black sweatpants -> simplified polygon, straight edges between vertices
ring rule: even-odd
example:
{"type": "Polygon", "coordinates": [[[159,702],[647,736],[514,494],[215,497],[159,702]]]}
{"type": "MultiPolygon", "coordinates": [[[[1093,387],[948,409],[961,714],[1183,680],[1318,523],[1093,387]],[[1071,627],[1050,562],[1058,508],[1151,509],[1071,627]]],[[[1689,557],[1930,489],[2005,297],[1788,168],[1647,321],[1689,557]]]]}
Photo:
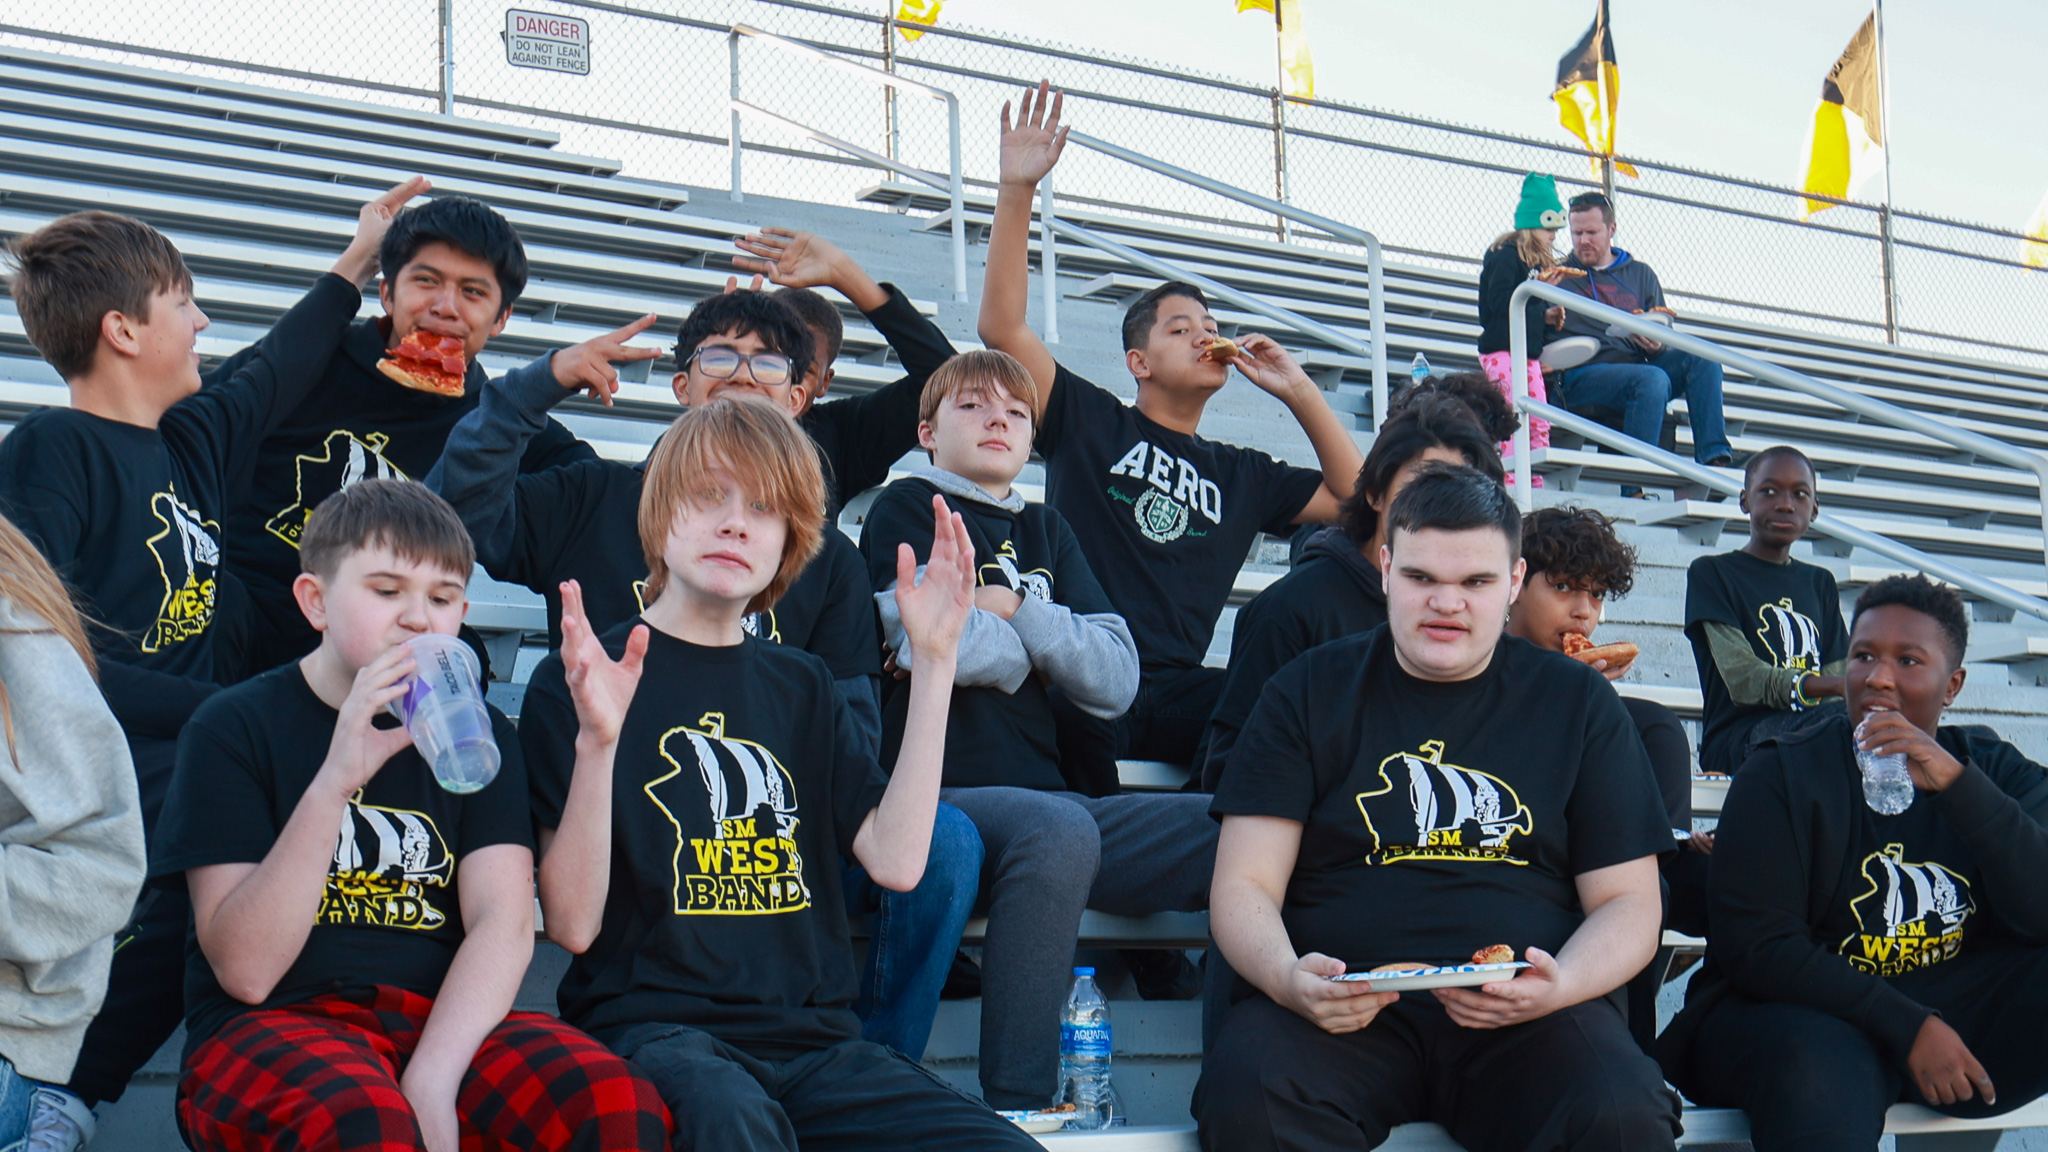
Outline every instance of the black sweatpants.
{"type": "Polygon", "coordinates": [[[1905,1054],[1888,1052],[1860,1028],[1829,1013],[1789,1003],[1756,1001],[1732,992],[1700,1022],[1681,1089],[1697,1104],[1743,1108],[1749,1118],[1755,1152],[1797,1148],[1800,1152],[1869,1152],[1881,1137],[1886,1108],[1898,1102],[1920,1103],[1958,1117],[1991,1116],[2029,1103],[2048,1090],[2048,948],[2008,946],[1972,952],[1890,981],[1895,988],[1935,1011],[1956,1030],[1985,1069],[1997,1090],[1999,1105],[1988,1108],[1980,1098],[1946,1107],[1927,1104],[1908,1074],[1905,1054]]]}
{"type": "Polygon", "coordinates": [[[1524,1024],[1496,1030],[1462,1029],[1427,992],[1407,994],[1358,1032],[1335,1036],[1260,995],[1235,1004],[1204,1064],[1193,1102],[1202,1147],[1210,1152],[1365,1150],[1377,1147],[1399,1124],[1434,1120],[1470,1152],[1644,1152],[1672,1148],[1680,1130],[1678,1102],[1655,1065],[1631,1040],[1617,1005],[1603,997],[1524,1024]]]}
{"type": "Polygon", "coordinates": [[[599,1036],[648,1076],[674,1117],[673,1152],[852,1152],[956,1152],[967,1149],[1042,1152],[1037,1142],[999,1115],[907,1058],[871,1041],[853,1040],[782,1062],[757,1059],[699,1029],[673,1024],[646,1024],[599,1036]]]}
{"type": "Polygon", "coordinates": [[[1071,789],[1094,798],[1119,792],[1116,760],[1126,758],[1190,765],[1200,762],[1195,758],[1224,685],[1225,669],[1199,667],[1195,668],[1150,668],[1143,670],[1139,691],[1124,715],[1107,721],[1078,709],[1057,687],[1049,693],[1056,720],[1062,773],[1071,789]]]}

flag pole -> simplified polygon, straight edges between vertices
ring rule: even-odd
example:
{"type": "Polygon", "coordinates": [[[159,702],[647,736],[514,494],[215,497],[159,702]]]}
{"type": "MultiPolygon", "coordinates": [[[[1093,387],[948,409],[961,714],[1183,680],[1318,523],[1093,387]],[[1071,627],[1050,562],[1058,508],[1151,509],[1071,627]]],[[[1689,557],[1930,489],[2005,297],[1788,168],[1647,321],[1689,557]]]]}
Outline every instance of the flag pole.
{"type": "Polygon", "coordinates": [[[1886,342],[1895,345],[1899,344],[1896,289],[1896,268],[1893,229],[1893,173],[1895,129],[1889,99],[1889,68],[1881,0],[1873,0],[1875,43],[1878,60],[1879,110],[1880,128],[1883,135],[1884,197],[1879,213],[1882,279],[1886,342]]]}
{"type": "MultiPolygon", "coordinates": [[[[1286,81],[1284,31],[1281,0],[1275,0],[1272,7],[1275,19],[1275,41],[1276,83],[1273,108],[1275,172],[1275,199],[1285,203],[1287,198],[1286,127],[1286,106],[1285,93],[1286,81]]],[[[1290,241],[1288,218],[1276,215],[1277,238],[1283,244],[1290,241]]]]}

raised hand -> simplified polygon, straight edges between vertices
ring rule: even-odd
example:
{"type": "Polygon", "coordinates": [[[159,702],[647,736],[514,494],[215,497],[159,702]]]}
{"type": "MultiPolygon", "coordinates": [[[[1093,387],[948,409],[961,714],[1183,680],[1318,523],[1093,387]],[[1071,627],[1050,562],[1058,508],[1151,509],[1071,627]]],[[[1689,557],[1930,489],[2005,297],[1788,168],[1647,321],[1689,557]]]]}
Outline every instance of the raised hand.
{"type": "Polygon", "coordinates": [[[1062,153],[1066,142],[1067,130],[1059,124],[1064,94],[1050,92],[1049,81],[1042,81],[1036,90],[1027,88],[1019,104],[1014,127],[1009,102],[1003,106],[1000,148],[1000,184],[1034,186],[1051,171],[1062,153]]]}
{"type": "MultiPolygon", "coordinates": [[[[726,283],[720,294],[731,294],[741,290],[738,276],[728,276],[726,283]]],[[[746,290],[757,292],[762,291],[764,284],[763,275],[757,274],[752,276],[751,282],[746,290]]]]}
{"type": "Polygon", "coordinates": [[[591,398],[610,406],[618,385],[618,375],[611,363],[650,360],[662,354],[659,348],[629,346],[627,342],[658,321],[657,315],[650,313],[618,329],[571,347],[559,350],[553,355],[551,367],[557,383],[569,390],[584,390],[591,398]]]}
{"type": "Polygon", "coordinates": [[[639,683],[651,633],[646,625],[635,627],[619,660],[612,660],[588,623],[578,581],[562,582],[561,656],[567,681],[579,720],[579,741],[602,746],[615,744],[639,683]]]}
{"type": "Polygon", "coordinates": [[[430,189],[430,181],[422,176],[413,176],[366,203],[359,211],[357,229],[349,244],[330,271],[361,287],[377,274],[382,241],[396,215],[408,201],[430,189]]]}
{"type": "Polygon", "coordinates": [[[898,545],[898,579],[895,588],[898,611],[912,651],[911,667],[917,675],[934,660],[951,663],[956,657],[959,638],[974,600],[975,571],[973,546],[961,515],[950,512],[942,496],[934,495],[934,541],[921,583],[917,578],[915,554],[907,543],[898,545]]]}
{"type": "Polygon", "coordinates": [[[1241,351],[1230,362],[1263,391],[1276,396],[1282,396],[1302,388],[1314,389],[1315,385],[1289,353],[1276,341],[1266,335],[1254,333],[1239,337],[1235,342],[1241,351]]]}
{"type": "Polygon", "coordinates": [[[757,232],[737,239],[735,245],[748,255],[734,257],[734,264],[744,270],[762,274],[778,286],[807,288],[833,285],[841,267],[849,258],[829,241],[810,232],[766,227],[757,232]]]}
{"type": "Polygon", "coordinates": [[[318,773],[344,797],[352,796],[366,785],[390,758],[413,743],[410,732],[402,725],[382,730],[374,725],[374,718],[408,691],[407,681],[417,669],[410,647],[398,643],[357,672],[350,692],[340,708],[327,756],[318,773]]]}

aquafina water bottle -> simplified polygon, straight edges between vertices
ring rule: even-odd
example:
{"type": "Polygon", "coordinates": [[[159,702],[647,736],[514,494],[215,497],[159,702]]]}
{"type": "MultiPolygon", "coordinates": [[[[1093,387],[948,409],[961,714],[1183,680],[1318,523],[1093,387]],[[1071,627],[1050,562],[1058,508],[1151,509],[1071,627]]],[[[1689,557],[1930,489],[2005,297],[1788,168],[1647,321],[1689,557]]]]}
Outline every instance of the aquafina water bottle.
{"type": "Polygon", "coordinates": [[[1433,369],[1425,354],[1418,350],[1410,366],[1410,375],[1412,383],[1420,384],[1430,379],[1433,374],[1433,369]]]}
{"type": "Polygon", "coordinates": [[[1872,810],[1884,815],[1895,815],[1905,811],[1914,803],[1915,791],[1907,765],[1907,756],[1902,753],[1881,754],[1862,749],[1860,745],[1873,711],[1855,727],[1853,738],[1857,744],[1855,756],[1861,776],[1866,803],[1872,810]]]}
{"type": "Polygon", "coordinates": [[[1094,980],[1095,969],[1091,967],[1074,968],[1074,979],[1061,1020],[1061,1103],[1074,1105],[1075,1114],[1068,1126],[1079,1129],[1098,1129],[1120,1121],[1120,1110],[1111,1083],[1111,1026],[1109,1005],[1094,980]]]}

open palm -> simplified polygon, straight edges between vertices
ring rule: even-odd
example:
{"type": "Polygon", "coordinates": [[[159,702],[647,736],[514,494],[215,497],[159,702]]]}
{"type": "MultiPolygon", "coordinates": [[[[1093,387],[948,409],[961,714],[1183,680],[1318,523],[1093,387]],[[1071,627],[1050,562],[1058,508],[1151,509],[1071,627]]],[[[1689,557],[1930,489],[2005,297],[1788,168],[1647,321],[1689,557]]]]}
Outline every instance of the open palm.
{"type": "Polygon", "coordinates": [[[975,571],[973,546],[962,518],[949,510],[942,496],[934,496],[934,543],[921,582],[916,577],[915,555],[907,543],[899,545],[896,599],[901,621],[919,667],[927,656],[950,659],[956,655],[959,638],[974,600],[975,571]]]}
{"type": "Polygon", "coordinates": [[[734,258],[734,264],[744,270],[762,274],[778,286],[811,288],[833,284],[838,264],[846,258],[836,246],[812,233],[770,227],[736,240],[735,245],[748,255],[734,258]]]}
{"type": "Polygon", "coordinates": [[[1067,131],[1059,125],[1064,94],[1050,92],[1048,81],[1043,81],[1035,90],[1027,88],[1018,107],[1014,127],[1011,116],[1011,105],[1006,101],[1002,113],[1002,134],[1000,142],[1000,179],[1002,183],[1035,185],[1051,171],[1065,148],[1067,131]]]}
{"type": "Polygon", "coordinates": [[[645,625],[635,627],[619,660],[612,660],[588,624],[578,582],[573,580],[562,583],[561,659],[579,721],[580,737],[602,744],[615,744],[639,682],[651,633],[645,625]]]}

